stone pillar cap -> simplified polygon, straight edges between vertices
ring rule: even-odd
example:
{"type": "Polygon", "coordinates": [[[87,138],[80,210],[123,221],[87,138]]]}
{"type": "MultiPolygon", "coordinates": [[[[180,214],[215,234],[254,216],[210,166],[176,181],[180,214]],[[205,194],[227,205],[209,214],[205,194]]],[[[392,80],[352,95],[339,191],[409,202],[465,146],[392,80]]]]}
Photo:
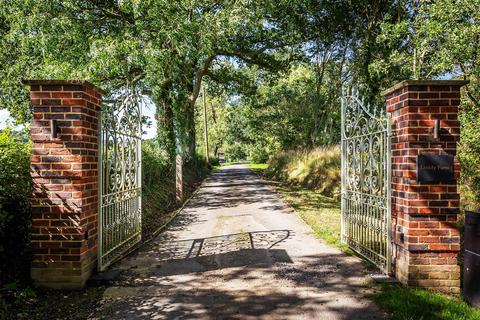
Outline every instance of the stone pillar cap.
{"type": "Polygon", "coordinates": [[[381,92],[381,95],[385,96],[393,92],[394,91],[406,86],[414,85],[421,86],[437,85],[440,86],[462,86],[467,84],[470,82],[467,80],[404,80],[387,89],[381,92]]]}
{"type": "Polygon", "coordinates": [[[88,86],[93,88],[101,94],[104,95],[107,93],[102,89],[88,81],[84,80],[48,80],[28,79],[26,80],[22,80],[22,83],[26,85],[79,85],[88,86]]]}

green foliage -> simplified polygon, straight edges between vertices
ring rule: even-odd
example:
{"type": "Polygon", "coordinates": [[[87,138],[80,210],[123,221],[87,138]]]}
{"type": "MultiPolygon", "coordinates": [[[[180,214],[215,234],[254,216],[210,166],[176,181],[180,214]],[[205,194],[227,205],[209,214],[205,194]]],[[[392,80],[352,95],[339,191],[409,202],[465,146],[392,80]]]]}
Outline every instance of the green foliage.
{"type": "MultiPolygon", "coordinates": [[[[156,139],[142,141],[142,177],[143,181],[142,190],[142,236],[147,238],[159,228],[169,221],[172,216],[174,210],[177,206],[175,192],[175,167],[163,150],[158,144],[156,139]]],[[[197,161],[186,163],[183,170],[184,178],[184,192],[187,197],[193,192],[209,171],[208,166],[204,161],[197,159],[197,161]]]]}
{"type": "MultiPolygon", "coordinates": [[[[206,95],[205,99],[208,128],[209,152],[209,157],[213,156],[216,157],[219,151],[224,151],[225,143],[227,136],[233,132],[229,131],[227,117],[230,117],[230,106],[226,100],[227,96],[220,93],[216,96],[209,95],[209,90],[205,90],[206,95]]],[[[198,150],[200,154],[205,155],[205,136],[204,119],[203,96],[201,101],[197,102],[196,111],[196,133],[200,147],[198,150]]]]}
{"type": "Polygon", "coordinates": [[[228,161],[236,162],[237,161],[246,160],[247,156],[246,150],[244,146],[240,144],[232,144],[227,147],[225,151],[228,161]]]}
{"type": "Polygon", "coordinates": [[[265,175],[266,169],[270,166],[266,163],[249,163],[248,162],[247,167],[253,170],[262,176],[266,177],[266,173],[265,175]]]}
{"type": "Polygon", "coordinates": [[[327,145],[339,142],[340,128],[340,114],[339,95],[341,85],[337,86],[332,85],[340,82],[337,61],[327,61],[322,64],[321,75],[318,75],[315,64],[302,64],[294,66],[280,77],[272,81],[265,81],[258,89],[255,99],[244,98],[243,102],[245,106],[243,112],[246,126],[245,130],[250,144],[250,153],[256,157],[264,158],[268,155],[274,155],[277,151],[301,147],[310,148],[320,145],[327,145]]]}
{"type": "Polygon", "coordinates": [[[262,148],[266,152],[263,146],[277,146],[276,150],[270,150],[271,154],[281,149],[287,149],[297,146],[306,146],[311,144],[311,137],[314,124],[314,109],[317,103],[314,98],[315,88],[315,78],[312,69],[304,65],[293,68],[274,81],[264,82],[258,89],[255,99],[244,98],[244,116],[247,120],[247,130],[249,137],[256,149],[262,148]]]}
{"type": "MultiPolygon", "coordinates": [[[[229,103],[225,95],[221,94],[217,97],[213,97],[207,96],[206,104],[208,127],[209,151],[210,155],[218,156],[218,152],[224,152],[226,159],[232,161],[245,160],[247,153],[245,130],[245,120],[242,112],[238,112],[243,107],[235,103],[229,103]]],[[[196,134],[200,137],[201,145],[199,152],[204,155],[205,151],[204,126],[204,114],[203,105],[199,104],[196,116],[196,134]]]]}
{"type": "Polygon", "coordinates": [[[467,192],[462,195],[463,206],[472,209],[480,210],[480,164],[478,160],[480,156],[480,121],[479,117],[480,111],[480,57],[479,53],[480,23],[480,0],[442,0],[433,2],[428,8],[429,18],[424,27],[426,40],[432,49],[431,58],[434,70],[438,73],[450,72],[457,76],[470,81],[463,91],[460,119],[461,123],[461,141],[458,152],[461,163],[462,175],[461,180],[466,186],[467,192]],[[444,32],[447,28],[450,32],[444,32]]]}
{"type": "Polygon", "coordinates": [[[458,151],[461,165],[461,181],[465,186],[461,192],[462,198],[462,203],[465,208],[471,210],[480,210],[480,133],[480,106],[477,107],[471,106],[463,109],[463,111],[460,116],[461,126],[461,140],[458,151]]]}
{"type": "Polygon", "coordinates": [[[360,0],[291,1],[285,0],[208,2],[203,0],[181,1],[137,1],[54,0],[50,1],[16,0],[0,0],[0,107],[8,109],[19,122],[26,122],[32,116],[26,90],[19,85],[22,78],[77,78],[88,79],[112,92],[133,83],[157,105],[158,142],[162,151],[162,173],[172,163],[176,148],[188,158],[204,150],[196,148],[197,142],[203,141],[202,112],[197,102],[202,86],[207,78],[207,113],[212,156],[221,149],[233,160],[248,157],[255,162],[261,162],[281,151],[299,148],[311,149],[319,146],[337,144],[340,137],[340,88],[351,80],[359,85],[366,99],[378,106],[384,106],[380,91],[405,78],[462,78],[470,81],[462,97],[462,133],[459,154],[463,171],[462,180],[469,192],[470,206],[479,208],[480,186],[478,135],[480,128],[477,115],[480,109],[480,57],[479,53],[480,22],[480,0],[399,1],[379,0],[374,1],[360,0]]]}
{"type": "Polygon", "coordinates": [[[18,121],[27,121],[30,113],[25,90],[19,86],[21,78],[79,78],[88,79],[108,89],[114,90],[129,84],[135,84],[151,95],[159,109],[158,116],[167,121],[160,121],[159,132],[167,141],[164,150],[172,156],[172,143],[176,143],[182,153],[188,157],[194,157],[196,144],[194,106],[199,94],[203,78],[207,75],[213,81],[230,86],[243,82],[242,74],[238,69],[250,64],[274,71],[285,67],[291,54],[288,49],[302,41],[303,34],[296,31],[296,22],[299,17],[303,21],[303,6],[286,0],[276,1],[270,0],[258,2],[245,0],[239,1],[207,2],[203,0],[185,1],[140,1],[136,0],[116,1],[70,0],[35,1],[29,0],[0,0],[0,76],[2,88],[0,95],[0,105],[9,109],[18,121]]]}
{"type": "Polygon", "coordinates": [[[175,200],[175,174],[173,165],[169,160],[162,152],[161,148],[157,144],[155,140],[142,141],[142,221],[143,235],[147,237],[169,220],[169,215],[176,205],[175,200]]]}
{"type": "MultiPolygon", "coordinates": [[[[263,162],[280,150],[302,147],[307,148],[338,143],[340,139],[340,103],[339,96],[341,88],[339,74],[342,63],[332,59],[321,64],[322,71],[316,71],[317,66],[306,63],[296,64],[286,71],[274,77],[267,77],[260,71],[252,68],[249,76],[256,79],[258,87],[254,90],[241,95],[236,99],[227,99],[225,91],[221,91],[218,95],[207,99],[207,121],[208,119],[210,149],[225,151],[227,158],[234,160],[245,159],[244,153],[248,154],[250,160],[256,162],[263,162]]],[[[203,108],[199,106],[197,116],[197,133],[204,141],[203,108]]],[[[217,93],[212,89],[211,94],[217,93]]]]}
{"type": "Polygon", "coordinates": [[[250,151],[249,160],[257,164],[265,163],[267,162],[269,158],[269,154],[267,150],[263,145],[255,144],[254,145],[250,147],[250,151]]]}
{"type": "Polygon", "coordinates": [[[6,129],[0,132],[0,240],[0,269],[2,272],[0,275],[0,280],[23,279],[27,276],[28,262],[28,247],[31,223],[30,202],[30,197],[32,190],[32,184],[30,174],[30,160],[31,146],[27,139],[27,132],[16,132],[11,129],[6,129]]]}
{"type": "Polygon", "coordinates": [[[267,171],[267,175],[273,179],[315,190],[325,196],[338,199],[340,195],[340,178],[341,180],[340,169],[341,162],[340,155],[340,149],[337,145],[330,147],[321,147],[311,150],[297,150],[281,152],[270,158],[267,171]]]}
{"type": "Polygon", "coordinates": [[[382,290],[373,297],[381,306],[385,308],[391,313],[394,320],[427,320],[431,319],[446,320],[472,320],[480,318],[480,310],[470,307],[465,303],[454,298],[437,293],[433,293],[428,291],[404,287],[400,285],[384,285],[382,290]]]}
{"type": "Polygon", "coordinates": [[[478,116],[480,109],[480,57],[479,53],[480,23],[480,0],[440,0],[438,1],[407,1],[403,6],[399,7],[395,15],[390,14],[385,17],[380,25],[382,30],[377,37],[377,45],[384,44],[385,49],[382,56],[372,60],[370,64],[371,73],[383,78],[384,86],[392,84],[394,80],[412,77],[416,79],[447,78],[458,78],[471,81],[463,90],[460,117],[462,130],[461,135],[461,141],[458,154],[461,161],[462,173],[461,182],[466,185],[462,187],[462,205],[467,208],[480,209],[480,170],[478,162],[480,155],[479,141],[480,129],[478,116]]]}
{"type": "Polygon", "coordinates": [[[216,157],[212,158],[210,158],[209,165],[212,167],[218,167],[220,166],[220,162],[218,158],[216,157]]]}

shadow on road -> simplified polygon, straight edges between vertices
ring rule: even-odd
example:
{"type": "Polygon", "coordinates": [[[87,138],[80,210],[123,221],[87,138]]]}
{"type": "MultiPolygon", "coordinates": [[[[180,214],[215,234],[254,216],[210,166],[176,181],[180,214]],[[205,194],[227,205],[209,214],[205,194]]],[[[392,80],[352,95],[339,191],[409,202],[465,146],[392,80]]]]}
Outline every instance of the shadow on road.
{"type": "MultiPolygon", "coordinates": [[[[229,268],[246,266],[263,268],[270,267],[276,263],[293,263],[285,250],[274,248],[275,246],[289,238],[292,233],[288,230],[272,230],[270,231],[258,231],[237,233],[226,235],[203,238],[181,240],[169,239],[151,244],[147,249],[126,259],[137,265],[131,270],[132,264],[127,264],[128,268],[123,273],[123,278],[128,278],[137,272],[139,266],[148,268],[149,274],[161,277],[229,268]]],[[[119,266],[125,266],[124,262],[119,266]]]]}
{"type": "Polygon", "coordinates": [[[282,205],[277,194],[246,168],[234,167],[220,169],[206,180],[197,194],[169,227],[152,242],[113,267],[121,271],[118,279],[107,288],[101,308],[93,319],[313,319],[361,319],[376,320],[388,318],[365,295],[365,269],[358,259],[324,245],[305,234],[304,225],[298,224],[288,208],[282,205]],[[227,217],[242,217],[233,223],[231,229],[223,229],[227,234],[202,238],[213,233],[196,232],[212,227],[211,219],[223,219],[227,217]],[[255,216],[267,230],[238,232],[249,227],[244,216],[255,216]],[[255,203],[252,210],[239,207],[255,203]],[[305,251],[306,245],[315,249],[305,251]],[[270,221],[282,222],[277,224],[270,221]]]}
{"type": "Polygon", "coordinates": [[[211,210],[221,208],[233,208],[242,205],[255,203],[261,201],[265,202],[274,201],[278,198],[273,190],[258,180],[254,174],[247,169],[229,168],[222,169],[211,174],[202,186],[202,190],[199,192],[198,196],[191,200],[189,204],[189,208],[204,208],[211,210]]]}
{"type": "MultiPolygon", "coordinates": [[[[377,320],[389,318],[380,312],[370,303],[355,303],[348,304],[336,302],[339,297],[352,296],[362,297],[363,285],[354,283],[353,279],[364,276],[364,272],[355,259],[351,259],[343,254],[320,254],[305,257],[301,266],[286,262],[278,261],[270,266],[264,265],[249,264],[236,269],[232,269],[227,273],[204,273],[209,276],[201,276],[203,269],[192,273],[192,277],[180,278],[175,274],[181,274],[172,266],[171,273],[153,273],[141,279],[145,281],[132,283],[128,286],[112,288],[109,294],[110,301],[101,313],[115,319],[284,319],[310,319],[377,320]],[[272,291],[268,284],[280,279],[295,283],[294,289],[278,288],[272,291]],[[251,287],[239,286],[239,281],[247,281],[255,285],[251,287]],[[317,314],[319,306],[322,306],[322,313],[317,314]]],[[[218,255],[222,258],[231,254],[237,259],[241,251],[218,255]]],[[[271,255],[276,250],[269,250],[271,255]]],[[[207,258],[211,256],[199,256],[207,258]]]]}

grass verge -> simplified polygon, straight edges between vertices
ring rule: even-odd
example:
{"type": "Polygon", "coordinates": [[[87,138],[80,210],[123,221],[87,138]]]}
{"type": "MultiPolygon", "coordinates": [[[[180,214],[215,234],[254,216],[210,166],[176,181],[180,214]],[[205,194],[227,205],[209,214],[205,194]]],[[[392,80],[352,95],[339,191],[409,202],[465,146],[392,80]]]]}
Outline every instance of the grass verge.
{"type": "Polygon", "coordinates": [[[418,289],[409,288],[399,285],[394,285],[391,284],[382,286],[382,290],[375,294],[373,298],[381,307],[390,312],[394,320],[428,320],[432,319],[445,320],[469,320],[480,319],[480,310],[471,307],[458,299],[441,294],[418,289]]]}
{"type": "Polygon", "coordinates": [[[323,195],[315,190],[304,187],[289,184],[279,181],[274,181],[269,178],[266,172],[269,164],[248,164],[248,167],[261,176],[267,179],[270,184],[275,187],[276,191],[279,192],[282,197],[300,216],[312,229],[316,235],[326,243],[346,251],[350,251],[347,246],[340,242],[341,223],[340,218],[340,205],[338,201],[334,199],[323,195]]]}
{"type": "Polygon", "coordinates": [[[270,177],[275,180],[302,187],[308,190],[314,190],[326,196],[338,199],[340,195],[341,165],[340,146],[331,146],[329,147],[319,147],[314,149],[306,150],[300,149],[280,152],[271,157],[268,162],[269,166],[266,171],[270,177]]]}
{"type": "MultiPolygon", "coordinates": [[[[424,290],[409,288],[396,284],[385,284],[371,297],[376,303],[390,313],[393,320],[467,320],[480,319],[480,310],[471,307],[456,297],[451,297],[443,294],[435,293],[424,290]]],[[[248,167],[267,180],[283,198],[313,230],[316,235],[326,243],[349,253],[354,253],[340,241],[341,224],[340,215],[340,205],[338,200],[323,195],[318,191],[290,184],[284,181],[272,181],[268,175],[268,164],[249,164],[248,167]]]]}

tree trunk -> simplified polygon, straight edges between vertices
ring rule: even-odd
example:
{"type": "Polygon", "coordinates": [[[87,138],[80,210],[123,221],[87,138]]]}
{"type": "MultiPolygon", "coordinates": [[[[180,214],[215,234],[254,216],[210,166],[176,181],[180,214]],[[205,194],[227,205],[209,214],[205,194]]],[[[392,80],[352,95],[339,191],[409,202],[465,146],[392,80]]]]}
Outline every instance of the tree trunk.
{"type": "Polygon", "coordinates": [[[195,160],[196,143],[195,126],[195,113],[194,104],[192,105],[188,100],[184,102],[184,106],[181,113],[177,114],[177,120],[178,124],[177,128],[181,129],[178,134],[180,145],[180,151],[186,163],[191,162],[195,160]]]}
{"type": "Polygon", "coordinates": [[[189,64],[185,65],[185,70],[186,74],[192,73],[192,78],[185,77],[183,83],[182,83],[188,94],[185,100],[183,109],[182,107],[183,114],[176,115],[179,122],[182,132],[178,134],[181,141],[182,153],[186,162],[196,161],[196,147],[195,124],[195,104],[200,92],[202,84],[202,80],[208,70],[211,63],[214,59],[216,55],[211,55],[202,62],[195,61],[189,64]]]}
{"type": "Polygon", "coordinates": [[[190,160],[195,161],[196,150],[195,117],[195,107],[194,109],[195,104],[189,104],[188,107],[186,114],[187,134],[187,155],[186,153],[187,160],[190,160]]]}
{"type": "Polygon", "coordinates": [[[176,139],[174,127],[174,117],[172,107],[172,102],[170,97],[171,83],[165,83],[160,89],[160,91],[153,97],[157,108],[156,112],[157,126],[157,137],[160,148],[165,153],[169,160],[173,163],[176,153],[176,139]]]}

